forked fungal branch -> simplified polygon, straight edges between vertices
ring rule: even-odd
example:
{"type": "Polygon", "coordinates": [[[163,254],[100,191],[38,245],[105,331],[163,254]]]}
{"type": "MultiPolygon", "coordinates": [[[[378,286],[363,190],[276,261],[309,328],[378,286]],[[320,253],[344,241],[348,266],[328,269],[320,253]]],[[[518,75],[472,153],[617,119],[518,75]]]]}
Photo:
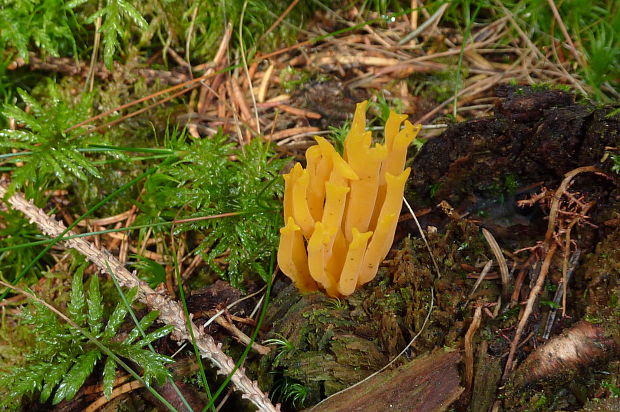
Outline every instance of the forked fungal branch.
{"type": "Polygon", "coordinates": [[[321,137],[315,137],[318,144],[307,149],[305,170],[299,162],[285,175],[284,214],[285,226],[280,229],[281,236],[278,252],[278,263],[282,271],[291,279],[300,291],[309,292],[322,288],[332,297],[347,296],[353,293],[356,288],[372,280],[376,275],[380,264],[387,255],[391,247],[401,209],[405,184],[411,168],[404,169],[408,146],[418,134],[421,125],[414,125],[406,120],[407,116],[391,112],[385,126],[385,143],[372,146],[371,132],[365,131],[367,100],[357,105],[350,131],[345,140],[344,157],[340,155],[328,141],[321,137]]]}

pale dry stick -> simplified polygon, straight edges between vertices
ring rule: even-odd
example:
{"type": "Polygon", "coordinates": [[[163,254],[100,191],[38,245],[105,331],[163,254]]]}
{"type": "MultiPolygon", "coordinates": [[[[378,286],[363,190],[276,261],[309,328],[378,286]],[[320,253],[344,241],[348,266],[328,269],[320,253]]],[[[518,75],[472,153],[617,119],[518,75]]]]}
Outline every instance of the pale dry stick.
{"type": "MultiPolygon", "coordinates": [[[[103,384],[96,384],[94,385],[90,385],[82,388],[81,392],[86,395],[99,394],[103,391],[103,384]]],[[[125,374],[115,378],[113,383],[113,387],[116,387],[126,382],[133,377],[131,374],[125,374]]]]}
{"type": "Polygon", "coordinates": [[[126,211],[116,215],[103,218],[95,219],[86,219],[78,222],[77,226],[82,227],[92,225],[105,226],[122,221],[126,220],[130,215],[134,213],[131,207],[130,209],[126,211]]]}
{"type": "Polygon", "coordinates": [[[320,131],[320,129],[316,127],[307,126],[309,127],[299,127],[290,129],[286,129],[275,133],[270,137],[265,140],[271,141],[275,141],[296,135],[300,134],[315,133],[320,131]]]}
{"type": "Polygon", "coordinates": [[[194,270],[198,267],[202,260],[202,258],[199,254],[194,256],[190,263],[186,268],[181,275],[182,280],[187,280],[194,270]]]}
{"type": "MultiPolygon", "coordinates": [[[[244,73],[245,73],[248,84],[249,91],[251,96],[254,110],[256,126],[256,134],[259,135],[261,134],[259,116],[256,99],[253,88],[252,81],[252,77],[249,72],[246,57],[246,52],[243,40],[243,23],[248,0],[244,0],[242,11],[240,16],[239,33],[239,37],[240,51],[243,64],[244,73]]],[[[258,64],[258,61],[254,61],[253,64],[258,64]]],[[[248,120],[251,119],[251,115],[248,120]]]]}
{"type": "Polygon", "coordinates": [[[550,244],[555,229],[555,225],[559,209],[559,203],[562,196],[568,187],[573,178],[578,174],[586,172],[596,173],[600,171],[594,166],[584,166],[572,170],[566,173],[562,182],[554,194],[550,209],[548,221],[548,226],[544,240],[546,244],[550,244]]]}
{"type": "Polygon", "coordinates": [[[345,39],[339,38],[331,38],[325,45],[329,53],[330,50],[329,45],[334,44],[342,46],[346,46],[350,49],[346,53],[354,55],[358,53],[358,50],[362,50],[371,52],[385,56],[401,59],[408,59],[412,56],[408,53],[399,49],[395,51],[386,49],[382,46],[372,45],[374,44],[357,43],[353,43],[345,39]]]}
{"type": "Polygon", "coordinates": [[[331,395],[324,399],[320,402],[309,409],[311,411],[321,404],[325,402],[329,399],[335,396],[343,393],[353,388],[358,386],[372,378],[387,369],[409,349],[425,329],[430,319],[434,306],[434,289],[432,288],[430,289],[431,295],[431,300],[429,309],[426,317],[422,326],[418,332],[403,349],[400,353],[396,355],[393,359],[380,369],[376,371],[367,377],[356,383],[338,392],[331,395]]]}
{"type": "Polygon", "coordinates": [[[202,327],[205,328],[212,323],[215,322],[216,318],[220,316],[226,312],[226,311],[231,309],[238,304],[259,294],[266,290],[266,285],[260,289],[253,293],[243,297],[227,305],[225,309],[218,310],[211,318],[210,317],[202,327]]]}
{"type": "Polygon", "coordinates": [[[431,38],[431,34],[433,34],[437,37],[441,38],[443,36],[441,32],[438,29],[440,23],[443,16],[443,13],[439,18],[435,19],[431,25],[427,30],[429,34],[429,39],[431,38]]]}
{"type": "MultiPolygon", "coordinates": [[[[230,106],[232,115],[234,120],[233,124],[236,130],[238,138],[239,143],[242,147],[246,143],[240,126],[240,122],[239,117],[237,111],[235,94],[233,92],[232,81],[232,77],[229,72],[228,76],[228,81],[225,82],[226,91],[230,101],[226,106],[230,106]]],[[[240,121],[244,122],[243,115],[240,121]]]]}
{"type": "Polygon", "coordinates": [[[424,16],[425,19],[429,19],[432,17],[427,9],[428,8],[424,5],[424,1],[420,0],[417,0],[418,7],[421,11],[424,16]]]}
{"type": "Polygon", "coordinates": [[[370,56],[358,54],[352,55],[345,55],[340,53],[334,56],[321,56],[312,61],[315,65],[319,66],[331,64],[352,65],[360,66],[363,65],[367,66],[390,67],[400,63],[399,59],[376,56],[370,56]]]}
{"type": "MultiPolygon", "coordinates": [[[[121,263],[126,263],[130,244],[129,240],[130,238],[130,233],[127,231],[125,239],[122,240],[118,258],[121,263]]],[[[132,211],[125,222],[125,227],[129,227],[132,226],[137,216],[136,212],[137,210],[137,206],[133,205],[130,210],[132,211]]]]}
{"type": "Polygon", "coordinates": [[[233,392],[232,388],[229,388],[226,393],[226,394],[219,403],[216,408],[216,412],[219,412],[223,407],[226,403],[234,391],[233,392]]]}
{"type": "MultiPolygon", "coordinates": [[[[395,47],[396,45],[391,39],[387,38],[387,40],[376,32],[370,25],[366,25],[362,28],[367,32],[379,43],[383,46],[387,48],[391,47],[395,47]]],[[[348,22],[347,24],[352,28],[355,24],[353,22],[348,22]]]]}
{"type": "MultiPolygon", "coordinates": [[[[219,93],[209,86],[205,84],[203,84],[218,100],[221,104],[224,109],[228,108],[233,114],[234,120],[233,124],[237,126],[242,125],[244,126],[253,132],[256,133],[251,124],[250,124],[242,119],[240,121],[236,114],[236,107],[232,103],[228,103],[220,91],[219,93]]],[[[230,94],[231,92],[230,85],[227,81],[226,84],[221,86],[230,94]]],[[[223,118],[226,116],[218,112],[217,117],[219,118],[223,118]]],[[[232,99],[234,96],[228,96],[232,99]]],[[[240,128],[237,129],[240,131],[240,128]]]]}
{"type": "Polygon", "coordinates": [[[551,262],[557,248],[557,243],[553,242],[547,252],[537,279],[535,284],[531,291],[527,301],[526,306],[518,323],[514,338],[511,343],[510,349],[503,376],[504,381],[507,378],[513,367],[513,362],[515,354],[519,344],[520,337],[529,319],[535,302],[541,290],[549,270],[551,262]]]}
{"type": "Polygon", "coordinates": [[[411,9],[410,22],[410,26],[411,30],[415,30],[418,26],[418,15],[419,17],[418,9],[417,0],[411,0],[411,9]]]}
{"type": "Polygon", "coordinates": [[[128,393],[141,388],[145,386],[141,382],[137,381],[131,381],[115,388],[113,390],[109,399],[104,396],[99,397],[98,399],[88,405],[83,411],[86,412],[94,412],[109,402],[113,399],[125,393],[128,393]]]}
{"type": "Polygon", "coordinates": [[[100,15],[95,22],[95,34],[94,38],[93,51],[91,57],[91,64],[87,76],[87,81],[89,85],[89,91],[92,92],[94,85],[96,67],[98,56],[99,47],[101,39],[101,34],[100,30],[102,23],[102,18],[100,15]]]}
{"type": "Polygon", "coordinates": [[[153,233],[152,227],[149,227],[146,232],[146,233],[143,238],[143,242],[139,249],[136,253],[142,256],[146,250],[146,249],[149,245],[149,242],[152,240],[157,243],[157,239],[151,239],[151,236],[153,233]]]}
{"type": "Polygon", "coordinates": [[[178,65],[183,67],[187,69],[189,73],[192,68],[190,64],[185,60],[172,48],[167,48],[165,53],[169,54],[178,65]]]}
{"type": "Polygon", "coordinates": [[[466,106],[458,108],[457,110],[458,112],[462,112],[480,110],[487,110],[491,109],[496,106],[495,105],[489,104],[480,104],[478,105],[466,106]]]}
{"type": "Polygon", "coordinates": [[[548,0],[549,5],[555,18],[566,41],[570,47],[570,51],[582,67],[585,68],[585,63],[582,57],[578,52],[571,38],[555,4],[554,0],[548,0]]]}
{"type": "MultiPolygon", "coordinates": [[[[232,323],[227,320],[222,316],[215,317],[215,323],[216,323],[224,328],[234,335],[235,337],[245,345],[251,344],[251,338],[249,337],[239,329],[232,323]]],[[[260,344],[256,342],[252,342],[251,347],[254,351],[263,356],[269,353],[271,349],[260,344]]]]}
{"type": "Polygon", "coordinates": [[[321,119],[322,115],[318,113],[303,109],[296,108],[285,104],[280,104],[275,107],[281,110],[288,113],[301,117],[306,117],[312,119],[321,119]]]}
{"type": "MultiPolygon", "coordinates": [[[[312,131],[310,132],[302,133],[291,136],[283,139],[277,142],[276,146],[285,146],[289,145],[294,144],[295,148],[299,146],[299,140],[307,137],[311,137],[323,135],[327,135],[331,133],[330,131],[312,131]]],[[[316,143],[314,139],[310,139],[312,140],[307,140],[307,146],[309,146],[316,143]]]]}
{"type": "MultiPolygon", "coordinates": [[[[565,274],[563,272],[563,282],[568,283],[573,273],[577,266],[577,263],[581,252],[578,248],[571,257],[570,261],[565,274]]],[[[557,310],[555,307],[550,310],[544,330],[542,337],[543,340],[548,340],[557,314],[558,308],[557,310]]],[[[560,300],[564,301],[565,292],[565,288],[557,288],[553,301],[556,305],[560,305],[560,300]]]]}
{"type": "Polygon", "coordinates": [[[435,23],[435,21],[439,21],[446,10],[450,4],[450,1],[442,5],[436,12],[416,29],[407,35],[398,42],[398,45],[403,45],[409,42],[435,23]]]}
{"type": "Polygon", "coordinates": [[[489,260],[485,265],[474,285],[467,299],[469,301],[473,296],[473,295],[486,276],[490,270],[492,266],[493,261],[489,260]]]}
{"type": "Polygon", "coordinates": [[[501,278],[502,288],[502,299],[505,305],[508,301],[509,293],[509,272],[506,260],[500,247],[493,235],[486,228],[482,228],[482,232],[494,255],[499,266],[501,278]]]}
{"type": "Polygon", "coordinates": [[[240,110],[241,117],[247,124],[252,120],[252,116],[249,108],[244,98],[243,94],[239,85],[238,78],[234,75],[230,76],[230,80],[232,89],[233,97],[236,103],[240,110]]]}
{"type": "Polygon", "coordinates": [[[412,208],[409,203],[403,195],[403,200],[406,206],[413,218],[419,231],[429,253],[435,269],[437,274],[438,278],[441,278],[441,273],[438,266],[429,244],[420,224],[412,208]]]}
{"type": "Polygon", "coordinates": [[[267,91],[269,84],[270,79],[272,74],[275,67],[274,63],[270,64],[262,78],[261,81],[259,88],[258,93],[257,99],[259,103],[264,103],[265,101],[267,91]]]}
{"type": "MultiPolygon", "coordinates": [[[[137,296],[140,301],[146,304],[149,309],[158,311],[160,320],[164,323],[173,326],[172,338],[178,341],[191,340],[183,309],[180,304],[157,292],[150,288],[147,283],[139,279],[135,274],[130,272],[113,256],[106,251],[95,248],[92,244],[82,238],[74,238],[63,241],[67,247],[75,249],[85,256],[99,268],[103,273],[109,273],[116,278],[121,285],[128,288],[137,287],[138,291],[137,296]]],[[[57,221],[52,217],[47,216],[43,211],[25,199],[21,193],[15,193],[8,199],[8,203],[15,209],[27,216],[30,222],[36,223],[42,232],[51,237],[57,237],[66,230],[64,223],[57,221]]],[[[213,338],[192,322],[191,326],[194,334],[196,344],[202,356],[210,360],[220,373],[227,375],[232,373],[236,363],[221,350],[221,344],[216,344],[213,338]]],[[[243,391],[243,397],[249,399],[261,411],[275,412],[279,410],[260,389],[257,383],[249,379],[245,374],[243,368],[239,368],[232,375],[231,380],[238,390],[243,391]]],[[[4,198],[7,192],[7,188],[4,184],[0,184],[0,198],[4,198]]],[[[66,235],[75,235],[70,230],[66,235]]]]}
{"type": "Polygon", "coordinates": [[[466,390],[469,394],[473,386],[474,368],[473,338],[481,323],[482,313],[482,305],[476,305],[476,306],[472,322],[466,333],[464,340],[465,362],[465,382],[466,390]]]}
{"type": "Polygon", "coordinates": [[[192,13],[190,21],[190,25],[188,31],[185,48],[185,58],[189,66],[190,64],[190,53],[191,41],[193,34],[195,22],[200,4],[200,2],[195,2],[195,7],[192,13]]]}
{"type": "Polygon", "coordinates": [[[258,312],[261,306],[265,296],[264,294],[263,296],[261,296],[251,313],[250,312],[249,318],[253,318],[258,312]]]}
{"type": "MultiPolygon", "coordinates": [[[[228,22],[227,26],[213,61],[214,67],[208,69],[205,75],[212,75],[222,64],[226,55],[232,34],[233,26],[232,28],[232,23],[228,22]]],[[[207,93],[209,90],[205,82],[201,82],[202,86],[197,108],[197,113],[204,113],[208,105],[207,102],[207,93]]],[[[218,79],[220,83],[224,74],[221,73],[215,77],[212,84],[215,87],[211,88],[216,90],[218,79]]]]}

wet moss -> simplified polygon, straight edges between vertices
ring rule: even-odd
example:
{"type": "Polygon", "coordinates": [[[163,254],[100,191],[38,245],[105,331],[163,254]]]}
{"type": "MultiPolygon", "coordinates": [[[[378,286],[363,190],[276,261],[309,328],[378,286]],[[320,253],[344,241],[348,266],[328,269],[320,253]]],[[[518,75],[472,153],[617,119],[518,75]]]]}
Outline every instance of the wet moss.
{"type": "Polygon", "coordinates": [[[444,256],[451,264],[440,263],[441,279],[436,276],[426,245],[419,239],[405,239],[400,247],[393,251],[375,279],[349,297],[333,300],[318,292],[301,296],[290,286],[283,288],[272,303],[266,324],[273,325],[267,337],[283,337],[296,348],[284,354],[274,363],[277,353],[270,354],[261,361],[260,382],[266,390],[278,379],[293,379],[308,388],[308,402],[317,401],[328,395],[355,383],[379,369],[398,354],[417,333],[422,332],[405,356],[403,361],[446,345],[458,347],[469,313],[464,313],[461,307],[474,281],[465,278],[461,264],[467,262],[485,262],[490,258],[485,253],[484,242],[475,223],[456,221],[449,225],[445,234],[432,234],[428,240],[435,256],[444,256]],[[426,328],[422,329],[430,307],[433,292],[435,302],[434,309],[426,328]]]}

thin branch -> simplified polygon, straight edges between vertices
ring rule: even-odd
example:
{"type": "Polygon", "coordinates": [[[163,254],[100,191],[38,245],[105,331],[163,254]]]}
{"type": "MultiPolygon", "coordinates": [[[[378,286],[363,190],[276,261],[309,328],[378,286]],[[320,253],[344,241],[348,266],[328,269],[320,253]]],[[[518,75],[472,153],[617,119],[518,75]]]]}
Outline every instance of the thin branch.
{"type": "MultiPolygon", "coordinates": [[[[122,286],[130,288],[138,287],[138,299],[151,309],[159,311],[159,319],[163,322],[174,327],[172,337],[177,340],[188,340],[190,337],[183,310],[179,303],[155,291],[133,273],[129,272],[115,257],[105,250],[99,250],[91,243],[81,238],[76,238],[63,241],[67,247],[75,249],[85,256],[99,268],[104,273],[110,272],[122,286]]],[[[49,236],[58,237],[66,228],[64,224],[47,215],[32,203],[26,200],[21,193],[16,193],[6,200],[14,209],[19,211],[28,217],[30,221],[36,224],[42,232],[49,236]]],[[[235,362],[221,350],[221,345],[217,344],[213,338],[196,325],[191,324],[196,336],[196,344],[202,356],[210,360],[219,370],[223,374],[229,374],[235,369],[235,362]]],[[[260,389],[257,382],[250,380],[245,374],[242,368],[235,370],[231,380],[238,390],[243,391],[243,397],[249,399],[261,411],[275,412],[279,410],[260,389]]],[[[7,192],[6,184],[0,184],[0,198],[4,198],[7,192]]]]}

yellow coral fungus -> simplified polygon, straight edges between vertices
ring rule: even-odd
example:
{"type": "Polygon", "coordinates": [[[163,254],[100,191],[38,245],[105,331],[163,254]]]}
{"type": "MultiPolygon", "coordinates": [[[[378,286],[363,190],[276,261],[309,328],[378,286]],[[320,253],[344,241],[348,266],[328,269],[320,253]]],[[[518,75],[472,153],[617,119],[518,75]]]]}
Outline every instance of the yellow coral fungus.
{"type": "Polygon", "coordinates": [[[303,293],[322,287],[332,297],[351,295],[356,288],[372,280],[376,275],[379,266],[391,248],[399,215],[401,210],[404,187],[411,169],[404,170],[407,148],[420,130],[420,125],[413,125],[402,115],[391,112],[385,127],[385,143],[372,146],[371,133],[365,131],[367,101],[357,105],[350,132],[344,142],[344,156],[340,155],[328,141],[321,137],[316,137],[317,144],[306,151],[307,166],[305,170],[298,162],[289,174],[285,174],[284,213],[286,226],[282,228],[278,257],[278,262],[281,269],[303,293]]]}
{"type": "Polygon", "coordinates": [[[280,246],[278,250],[278,260],[281,270],[291,278],[298,289],[303,292],[308,292],[317,290],[316,282],[310,277],[306,250],[303,237],[299,226],[294,223],[293,217],[289,217],[288,221],[286,226],[280,229],[281,236],[280,241],[280,246]]]}

